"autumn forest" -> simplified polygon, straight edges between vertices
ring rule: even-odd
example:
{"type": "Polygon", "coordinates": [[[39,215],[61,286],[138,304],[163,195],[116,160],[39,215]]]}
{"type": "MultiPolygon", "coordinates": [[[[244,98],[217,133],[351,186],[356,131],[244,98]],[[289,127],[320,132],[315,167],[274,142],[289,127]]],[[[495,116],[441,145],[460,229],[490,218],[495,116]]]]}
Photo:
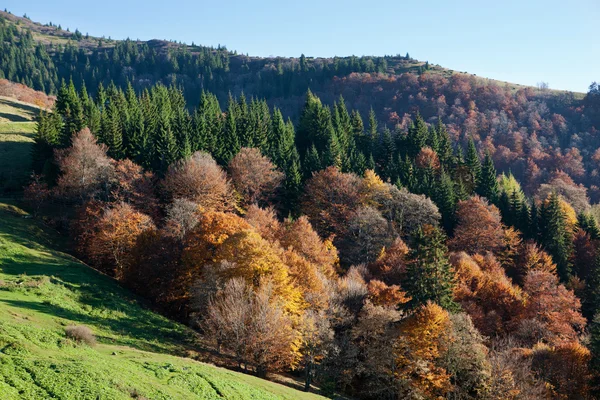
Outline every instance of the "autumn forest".
{"type": "Polygon", "coordinates": [[[591,399],[600,396],[600,88],[594,82],[586,95],[500,83],[413,60],[409,55],[325,59],[249,57],[221,48],[100,39],[59,30],[55,25],[15,26],[13,16],[2,13],[0,25],[0,94],[40,105],[32,151],[31,177],[24,187],[5,190],[20,197],[34,216],[66,237],[75,255],[144,299],[152,309],[193,329],[227,367],[268,379],[275,374],[287,374],[302,382],[302,387],[325,395],[364,399],[591,399]],[[70,39],[66,45],[39,42],[34,38],[52,31],[70,39]]]}

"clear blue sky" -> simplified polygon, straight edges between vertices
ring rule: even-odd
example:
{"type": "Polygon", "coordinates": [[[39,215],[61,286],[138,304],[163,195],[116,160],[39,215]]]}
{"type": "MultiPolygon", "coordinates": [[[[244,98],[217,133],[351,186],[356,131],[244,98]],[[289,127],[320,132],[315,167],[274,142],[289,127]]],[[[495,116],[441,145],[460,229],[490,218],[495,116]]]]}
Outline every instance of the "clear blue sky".
{"type": "Polygon", "coordinates": [[[600,81],[600,49],[598,35],[600,24],[600,0],[457,0],[451,1],[375,0],[302,0],[298,1],[248,0],[177,1],[159,0],[5,0],[1,6],[18,15],[28,14],[33,20],[45,23],[52,22],[96,36],[139,39],[169,39],[205,45],[224,44],[231,50],[258,56],[298,56],[302,53],[312,56],[409,54],[414,58],[457,70],[497,79],[531,85],[541,81],[548,82],[551,88],[585,92],[592,81],[600,81]]]}

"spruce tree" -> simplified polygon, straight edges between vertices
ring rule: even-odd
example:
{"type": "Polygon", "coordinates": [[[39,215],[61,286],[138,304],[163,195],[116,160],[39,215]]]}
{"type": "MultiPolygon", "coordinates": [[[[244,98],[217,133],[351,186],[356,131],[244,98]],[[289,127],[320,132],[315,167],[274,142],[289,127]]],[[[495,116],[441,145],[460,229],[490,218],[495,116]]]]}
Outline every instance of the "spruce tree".
{"type": "Polygon", "coordinates": [[[411,160],[407,154],[404,158],[399,161],[399,177],[401,181],[403,186],[407,188],[410,191],[414,191],[417,185],[417,180],[416,175],[414,170],[414,166],[411,160]]]}
{"type": "Polygon", "coordinates": [[[286,211],[294,216],[298,216],[299,199],[302,187],[302,178],[300,160],[297,150],[294,148],[289,161],[289,165],[286,170],[285,189],[286,194],[285,199],[286,211]]]}
{"type": "Polygon", "coordinates": [[[172,130],[171,123],[171,119],[168,111],[163,109],[159,115],[157,135],[154,140],[154,151],[155,161],[154,159],[155,170],[164,173],[173,162],[176,161],[178,153],[177,142],[172,130]]]}
{"type": "Polygon", "coordinates": [[[480,177],[477,188],[477,193],[482,196],[488,199],[490,203],[496,203],[498,199],[499,191],[498,183],[497,178],[497,173],[492,159],[488,151],[486,153],[482,167],[480,177]]]}
{"type": "Polygon", "coordinates": [[[207,122],[205,116],[201,114],[197,109],[193,115],[192,122],[192,129],[190,139],[191,149],[192,153],[199,151],[210,151],[208,147],[208,140],[209,130],[207,122]]]}
{"type": "Polygon", "coordinates": [[[411,125],[408,131],[407,140],[407,151],[410,156],[416,156],[425,145],[428,137],[429,133],[427,126],[420,114],[417,114],[416,118],[411,125]]]}
{"type": "Polygon", "coordinates": [[[443,168],[439,178],[439,181],[436,186],[435,197],[435,202],[438,207],[442,217],[442,224],[445,230],[448,234],[452,234],[455,224],[455,216],[457,201],[455,190],[455,185],[450,176],[443,168]]]}
{"type": "Polygon", "coordinates": [[[223,138],[221,143],[218,143],[219,148],[217,155],[219,162],[223,165],[227,165],[232,158],[238,153],[241,148],[237,132],[237,125],[235,107],[232,102],[230,102],[224,124],[223,138]]]}
{"type": "Polygon", "coordinates": [[[318,114],[322,108],[321,101],[308,90],[305,103],[298,123],[296,140],[299,151],[302,153],[309,151],[311,146],[315,145],[321,150],[325,148],[329,141],[322,142],[320,139],[319,128],[316,124],[318,114]]]}
{"type": "Polygon", "coordinates": [[[102,129],[102,137],[103,141],[108,147],[108,155],[115,159],[120,159],[124,157],[123,138],[123,130],[118,109],[115,102],[111,102],[108,107],[102,129]]]}
{"type": "Polygon", "coordinates": [[[191,138],[191,133],[192,127],[191,122],[191,118],[188,112],[185,108],[178,108],[175,112],[175,117],[173,121],[174,131],[178,151],[177,156],[178,159],[186,159],[190,157],[192,153],[191,138]]]}
{"type": "Polygon", "coordinates": [[[587,212],[583,212],[578,215],[578,224],[580,228],[584,231],[589,234],[592,239],[596,240],[600,239],[600,228],[595,218],[591,213],[587,212]]]}
{"type": "Polygon", "coordinates": [[[361,116],[358,110],[353,110],[350,117],[351,121],[352,131],[357,148],[362,151],[365,151],[368,146],[368,142],[364,130],[364,124],[361,116]]]}
{"type": "Polygon", "coordinates": [[[378,132],[378,124],[375,112],[371,107],[369,114],[369,128],[366,143],[367,141],[367,147],[363,150],[368,153],[373,153],[378,142],[379,135],[378,132]]]}
{"type": "Polygon", "coordinates": [[[453,154],[451,141],[447,130],[444,124],[442,123],[441,118],[438,118],[438,122],[436,128],[436,132],[438,136],[438,156],[442,165],[449,166],[449,164],[453,154]]]}
{"type": "Polygon", "coordinates": [[[286,151],[285,149],[290,145],[286,143],[287,137],[287,128],[280,110],[278,108],[274,108],[271,120],[272,127],[271,128],[271,137],[269,143],[269,148],[268,155],[275,164],[281,168],[285,166],[284,160],[288,159],[290,155],[288,154],[282,154],[286,151]]]}
{"type": "Polygon", "coordinates": [[[306,180],[311,177],[313,172],[321,170],[322,166],[319,154],[315,146],[313,144],[307,154],[306,152],[305,160],[302,165],[304,170],[304,176],[306,180]]]}
{"type": "Polygon", "coordinates": [[[407,279],[404,287],[411,298],[410,305],[415,308],[429,301],[434,302],[448,310],[455,310],[459,307],[453,300],[453,292],[455,284],[455,277],[448,256],[448,250],[445,243],[446,237],[440,229],[426,224],[416,232],[409,254],[409,260],[406,273],[407,279]]]}
{"type": "Polygon", "coordinates": [[[329,138],[329,143],[323,158],[323,167],[332,166],[342,169],[343,153],[336,133],[334,131],[329,138]]]}
{"type": "MultiPolygon", "coordinates": [[[[593,319],[598,319],[600,314],[600,253],[598,253],[592,266],[591,265],[589,276],[586,277],[586,285],[583,297],[582,306],[582,314],[589,320],[593,319]]],[[[595,339],[600,341],[600,336],[595,339]]],[[[600,346],[596,350],[600,351],[600,346]]]]}
{"type": "Polygon", "coordinates": [[[549,198],[542,205],[540,215],[540,225],[541,239],[542,243],[548,252],[552,255],[553,259],[557,266],[557,273],[563,282],[568,282],[571,275],[571,257],[573,249],[572,246],[572,237],[566,222],[566,217],[562,209],[558,195],[556,193],[552,193],[549,198]]]}
{"type": "Polygon", "coordinates": [[[471,137],[468,142],[467,153],[465,159],[465,164],[468,169],[470,175],[469,190],[471,194],[478,187],[481,177],[481,163],[476,149],[475,144],[471,137]]]}

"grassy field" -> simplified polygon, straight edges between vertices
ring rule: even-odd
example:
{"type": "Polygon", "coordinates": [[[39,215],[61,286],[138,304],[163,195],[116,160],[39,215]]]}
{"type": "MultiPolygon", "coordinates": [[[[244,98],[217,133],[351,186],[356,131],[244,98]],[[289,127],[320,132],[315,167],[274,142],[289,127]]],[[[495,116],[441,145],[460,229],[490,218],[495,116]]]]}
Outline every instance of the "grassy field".
{"type": "Polygon", "coordinates": [[[11,99],[4,97],[0,97],[0,193],[5,192],[18,192],[27,181],[30,174],[31,164],[31,152],[36,124],[35,119],[39,112],[39,108],[11,99]]]}
{"type": "Polygon", "coordinates": [[[180,357],[194,347],[195,336],[190,330],[144,308],[137,299],[119,286],[111,279],[91,269],[72,257],[57,250],[57,237],[17,207],[0,202],[0,392],[2,400],[15,399],[129,399],[134,398],[167,399],[316,399],[320,397],[291,389],[285,386],[180,357]],[[85,325],[95,333],[98,344],[92,347],[65,338],[65,326],[85,325]]]}

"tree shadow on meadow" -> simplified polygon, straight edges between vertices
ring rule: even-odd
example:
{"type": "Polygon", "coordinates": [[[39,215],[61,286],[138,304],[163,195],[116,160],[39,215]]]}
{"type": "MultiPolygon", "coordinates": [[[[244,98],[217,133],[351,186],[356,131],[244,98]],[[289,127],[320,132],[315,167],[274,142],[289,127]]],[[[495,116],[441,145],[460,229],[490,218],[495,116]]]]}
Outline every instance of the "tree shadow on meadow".
{"type": "MultiPolygon", "coordinates": [[[[0,98],[0,105],[5,105],[13,108],[18,109],[30,115],[32,117],[29,119],[24,118],[24,121],[29,121],[33,118],[37,117],[40,112],[39,108],[31,105],[20,103],[0,98]]],[[[17,120],[12,122],[18,122],[17,120]]],[[[9,115],[11,114],[6,114],[9,115]]],[[[14,116],[16,115],[11,115],[14,116]]]]}
{"type": "Polygon", "coordinates": [[[51,249],[48,235],[36,225],[36,221],[22,222],[23,216],[5,216],[6,210],[0,210],[0,273],[14,281],[44,276],[50,277],[50,285],[56,285],[56,292],[45,293],[35,288],[23,288],[36,297],[31,301],[16,299],[0,299],[9,306],[27,309],[53,316],[60,317],[76,323],[98,328],[116,336],[100,340],[108,343],[133,347],[142,350],[167,352],[180,355],[194,343],[195,336],[185,327],[155,313],[144,307],[144,301],[124,289],[113,279],[104,275],[66,254],[51,249]],[[12,252],[9,246],[6,251],[2,251],[5,242],[14,247],[19,244],[24,247],[12,252]],[[67,291],[61,290],[62,285],[67,291]]]}

